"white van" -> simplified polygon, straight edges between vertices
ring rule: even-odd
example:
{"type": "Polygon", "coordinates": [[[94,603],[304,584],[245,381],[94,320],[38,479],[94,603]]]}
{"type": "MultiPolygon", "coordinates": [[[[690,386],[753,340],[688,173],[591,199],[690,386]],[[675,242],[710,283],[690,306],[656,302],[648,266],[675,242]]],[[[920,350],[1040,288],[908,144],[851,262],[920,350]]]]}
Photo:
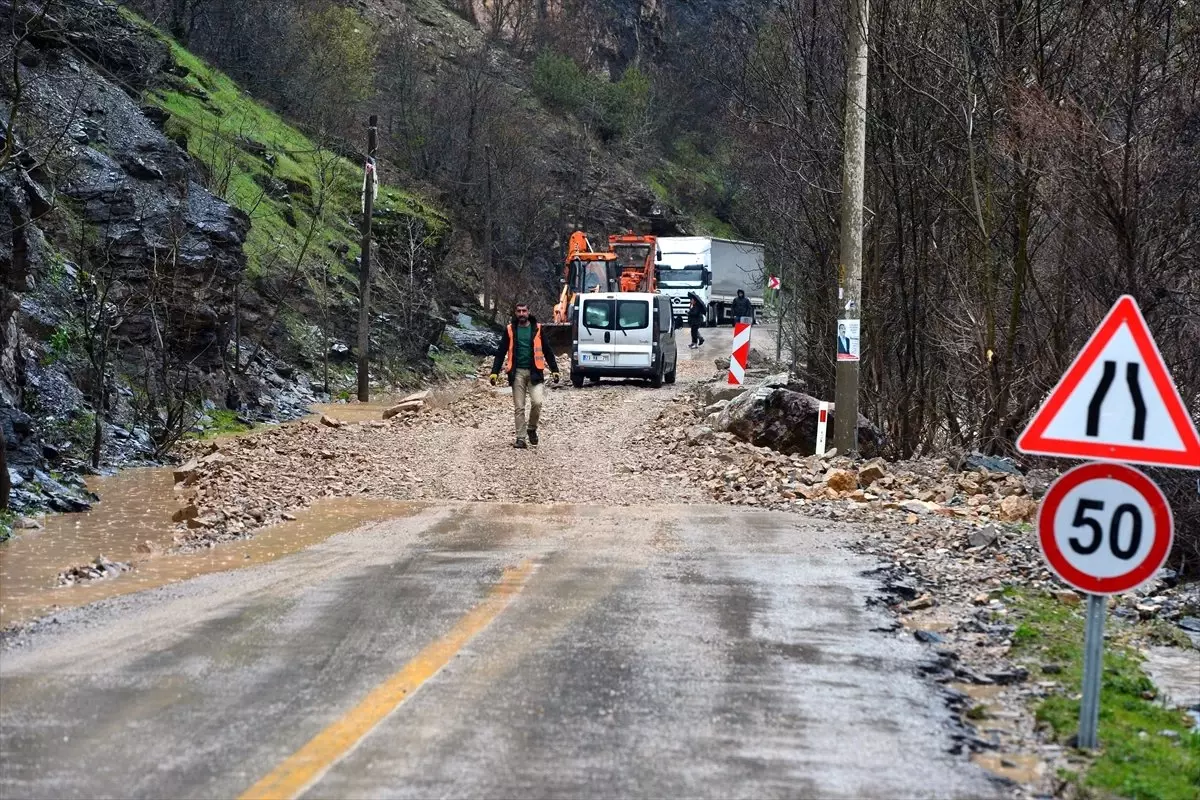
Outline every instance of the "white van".
{"type": "Polygon", "coordinates": [[[639,293],[591,293],[577,295],[571,311],[572,348],[571,353],[571,378],[574,386],[581,387],[586,377],[597,381],[603,377],[635,377],[648,378],[654,388],[675,382],[677,363],[674,321],[669,297],[657,294],[639,293]]]}

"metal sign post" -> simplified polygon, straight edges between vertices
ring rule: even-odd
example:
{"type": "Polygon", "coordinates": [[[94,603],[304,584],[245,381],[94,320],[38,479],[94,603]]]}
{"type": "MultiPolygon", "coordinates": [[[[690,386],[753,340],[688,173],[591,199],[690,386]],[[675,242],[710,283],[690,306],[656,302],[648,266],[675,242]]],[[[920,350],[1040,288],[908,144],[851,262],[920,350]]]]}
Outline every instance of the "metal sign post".
{"type": "Polygon", "coordinates": [[[1102,674],[1103,636],[1107,602],[1107,597],[1103,595],[1089,594],[1087,606],[1082,694],[1079,722],[1078,747],[1082,749],[1092,749],[1098,746],[1098,723],[1102,674]]]}

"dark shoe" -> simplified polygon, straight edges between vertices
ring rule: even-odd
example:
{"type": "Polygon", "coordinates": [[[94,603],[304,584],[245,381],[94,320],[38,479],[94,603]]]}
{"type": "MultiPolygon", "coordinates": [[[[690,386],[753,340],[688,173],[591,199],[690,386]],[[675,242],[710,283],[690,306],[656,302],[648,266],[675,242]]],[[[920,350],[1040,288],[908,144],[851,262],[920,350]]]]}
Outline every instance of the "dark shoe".
{"type": "Polygon", "coordinates": [[[699,345],[703,345],[705,342],[705,341],[702,337],[699,342],[699,345]]]}
{"type": "Polygon", "coordinates": [[[527,432],[529,444],[534,445],[538,445],[539,441],[538,435],[535,429],[530,428],[527,432]]]}
{"type": "Polygon", "coordinates": [[[523,439],[516,439],[513,446],[518,449],[526,449],[527,447],[526,441],[523,439]]]}

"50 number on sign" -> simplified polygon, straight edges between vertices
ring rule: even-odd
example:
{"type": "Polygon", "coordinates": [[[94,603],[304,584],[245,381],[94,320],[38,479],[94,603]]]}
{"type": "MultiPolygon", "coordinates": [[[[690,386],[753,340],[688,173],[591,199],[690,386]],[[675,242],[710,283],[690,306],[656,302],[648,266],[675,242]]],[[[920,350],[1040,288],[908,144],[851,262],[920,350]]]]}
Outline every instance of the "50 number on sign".
{"type": "Polygon", "coordinates": [[[1133,468],[1117,464],[1092,463],[1070,470],[1051,486],[1041,506],[1038,519],[1039,541],[1043,555],[1051,569],[1067,583],[1082,591],[1097,594],[1115,594],[1131,590],[1153,576],[1167,558],[1173,536],[1173,522],[1170,509],[1162,492],[1146,475],[1133,468]]]}

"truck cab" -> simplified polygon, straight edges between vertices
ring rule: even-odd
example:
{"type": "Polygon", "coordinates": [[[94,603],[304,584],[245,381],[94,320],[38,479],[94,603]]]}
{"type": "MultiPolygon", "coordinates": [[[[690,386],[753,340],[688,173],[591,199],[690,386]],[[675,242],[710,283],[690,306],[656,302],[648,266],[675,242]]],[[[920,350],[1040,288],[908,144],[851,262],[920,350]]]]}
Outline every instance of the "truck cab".
{"type": "Polygon", "coordinates": [[[597,381],[604,377],[645,378],[655,387],[675,382],[677,363],[674,320],[669,298],[659,294],[614,292],[580,294],[575,299],[571,312],[571,379],[574,386],[581,388],[586,378],[597,381]]]}
{"type": "Polygon", "coordinates": [[[657,242],[656,265],[659,292],[669,297],[677,328],[682,326],[686,319],[690,303],[690,295],[696,295],[705,306],[709,305],[713,278],[711,262],[711,240],[707,237],[660,237],[657,242]]]}

